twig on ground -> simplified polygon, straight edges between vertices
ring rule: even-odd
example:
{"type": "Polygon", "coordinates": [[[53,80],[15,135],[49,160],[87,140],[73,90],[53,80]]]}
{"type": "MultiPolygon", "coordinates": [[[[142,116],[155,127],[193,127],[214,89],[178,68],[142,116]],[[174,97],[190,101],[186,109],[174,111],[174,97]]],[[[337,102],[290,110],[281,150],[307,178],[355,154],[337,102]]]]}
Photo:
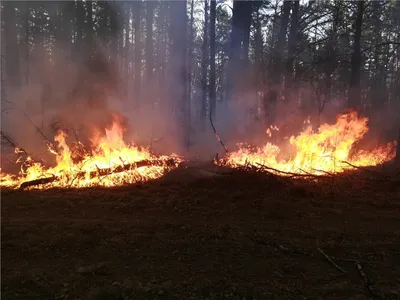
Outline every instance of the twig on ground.
{"type": "Polygon", "coordinates": [[[327,254],[325,254],[323,250],[318,247],[317,249],[331,264],[337,269],[343,273],[346,273],[346,271],[335,263],[327,254]]]}
{"type": "Polygon", "coordinates": [[[364,271],[362,266],[360,262],[358,261],[357,260],[356,265],[358,273],[364,282],[365,285],[368,290],[373,298],[376,299],[381,299],[383,298],[381,294],[376,291],[372,283],[364,271]]]}
{"type": "Polygon", "coordinates": [[[212,119],[212,112],[210,108],[209,120],[210,118],[210,123],[212,127],[214,134],[216,138],[222,146],[224,149],[227,154],[229,152],[227,148],[221,139],[214,126],[212,119]]]}
{"type": "Polygon", "coordinates": [[[291,172],[282,171],[271,167],[268,167],[262,164],[258,163],[256,163],[260,168],[272,171],[278,173],[286,175],[290,175],[288,176],[292,178],[295,177],[305,177],[305,178],[309,177],[316,178],[321,178],[326,177],[328,176],[320,175],[314,175],[310,173],[303,174],[291,172]]]}

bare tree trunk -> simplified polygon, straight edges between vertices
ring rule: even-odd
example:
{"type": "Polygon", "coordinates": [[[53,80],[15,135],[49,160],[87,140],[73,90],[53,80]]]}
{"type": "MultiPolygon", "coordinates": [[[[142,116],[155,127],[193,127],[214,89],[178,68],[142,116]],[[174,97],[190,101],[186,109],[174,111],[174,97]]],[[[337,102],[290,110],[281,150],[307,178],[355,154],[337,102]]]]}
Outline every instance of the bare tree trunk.
{"type": "Polygon", "coordinates": [[[267,123],[273,123],[276,117],[276,107],[279,94],[280,90],[282,71],[283,67],[282,59],[282,55],[284,48],[288,26],[291,5],[291,1],[284,1],[282,8],[282,13],[278,37],[277,42],[272,52],[272,57],[271,80],[268,89],[268,93],[266,99],[266,103],[264,103],[265,114],[267,123]]]}
{"type": "Polygon", "coordinates": [[[189,48],[188,55],[189,59],[188,64],[188,93],[189,109],[191,112],[191,107],[192,87],[192,65],[193,61],[192,57],[193,53],[194,35],[194,1],[196,0],[191,0],[190,17],[190,23],[189,44],[189,48]]]}
{"type": "Polygon", "coordinates": [[[135,64],[135,85],[134,83],[135,97],[136,107],[140,109],[141,99],[141,70],[142,66],[141,59],[141,46],[140,23],[140,17],[141,3],[139,2],[135,2],[134,13],[134,19],[133,19],[135,31],[135,60],[134,58],[135,64]]]}
{"type": "Polygon", "coordinates": [[[130,64],[131,60],[129,54],[131,42],[130,44],[130,25],[131,11],[130,9],[131,7],[129,3],[125,4],[126,13],[127,17],[125,23],[125,39],[124,64],[125,84],[126,84],[125,95],[126,96],[130,95],[130,89],[129,85],[130,77],[130,64]]]}
{"type": "Polygon", "coordinates": [[[250,36],[250,32],[252,17],[252,2],[245,2],[242,9],[242,13],[243,33],[242,41],[243,45],[242,60],[242,64],[243,70],[246,70],[248,66],[249,46],[250,36]]]}
{"type": "Polygon", "coordinates": [[[27,84],[30,82],[30,62],[29,47],[30,29],[29,25],[30,15],[30,2],[26,2],[22,4],[23,6],[22,24],[22,28],[24,31],[23,53],[23,54],[20,55],[24,57],[23,58],[25,78],[24,82],[27,84]]]}
{"type": "Polygon", "coordinates": [[[158,76],[159,90],[159,98],[162,99],[165,93],[165,79],[167,60],[167,20],[168,2],[162,2],[160,5],[160,19],[158,26],[161,30],[160,37],[160,47],[159,54],[160,58],[159,60],[160,68],[158,76]]]}
{"type": "Polygon", "coordinates": [[[238,68],[238,64],[240,60],[240,53],[242,37],[240,17],[240,11],[242,3],[238,0],[234,0],[233,4],[232,17],[232,27],[229,52],[228,72],[227,77],[227,83],[226,100],[230,101],[234,93],[234,82],[236,73],[238,68]]]}
{"type": "Polygon", "coordinates": [[[6,62],[6,78],[7,86],[16,87],[20,86],[20,63],[18,49],[17,33],[16,24],[15,6],[15,2],[9,1],[5,1],[3,4],[2,18],[4,21],[4,39],[2,39],[2,43],[5,43],[5,57],[4,61],[6,62]]]}
{"type": "Polygon", "coordinates": [[[293,1],[293,8],[291,18],[291,22],[288,40],[288,54],[286,62],[285,88],[285,98],[290,98],[293,86],[294,66],[295,55],[297,42],[298,28],[298,20],[299,0],[295,0],[297,1],[293,1]]]}
{"type": "Polygon", "coordinates": [[[154,6],[154,2],[152,1],[146,1],[146,79],[148,83],[150,83],[152,79],[153,75],[153,59],[154,61],[153,52],[153,22],[154,6]]]}
{"type": "Polygon", "coordinates": [[[204,131],[205,127],[204,127],[207,114],[207,81],[208,59],[208,21],[209,23],[208,16],[208,0],[204,0],[204,12],[205,10],[204,19],[203,44],[202,47],[202,77],[201,81],[202,85],[201,94],[201,120],[202,128],[204,131]]]}
{"type": "Polygon", "coordinates": [[[361,89],[360,85],[361,77],[361,68],[362,64],[361,49],[361,37],[362,31],[363,17],[365,5],[365,1],[357,1],[357,10],[356,19],[354,25],[355,30],[353,47],[353,51],[351,61],[351,69],[350,86],[348,102],[348,107],[356,109],[360,107],[361,103],[361,89]]]}
{"type": "Polygon", "coordinates": [[[210,78],[209,89],[210,113],[212,117],[215,117],[216,109],[216,65],[215,61],[216,51],[215,45],[216,41],[216,0],[211,0],[210,9],[210,78]]]}
{"type": "Polygon", "coordinates": [[[190,124],[189,125],[190,116],[190,111],[188,106],[187,87],[187,37],[186,33],[187,25],[187,0],[183,1],[170,1],[170,48],[169,67],[170,91],[171,99],[173,99],[177,102],[175,107],[178,114],[179,125],[183,133],[183,137],[182,146],[189,148],[190,124]]]}
{"type": "Polygon", "coordinates": [[[248,49],[251,20],[252,2],[250,1],[244,1],[234,0],[233,6],[232,25],[229,59],[228,65],[227,86],[227,94],[226,99],[230,100],[235,92],[235,86],[237,83],[237,76],[242,66],[241,59],[248,60],[244,57],[248,55],[248,49]]]}

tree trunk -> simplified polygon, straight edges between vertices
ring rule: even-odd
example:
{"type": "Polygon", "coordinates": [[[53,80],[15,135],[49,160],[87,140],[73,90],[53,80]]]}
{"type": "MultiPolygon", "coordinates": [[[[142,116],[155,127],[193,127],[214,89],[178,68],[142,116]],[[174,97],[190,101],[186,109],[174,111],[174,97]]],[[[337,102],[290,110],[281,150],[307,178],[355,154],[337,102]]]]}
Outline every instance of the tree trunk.
{"type": "Polygon", "coordinates": [[[150,83],[152,79],[153,75],[153,25],[154,3],[153,1],[146,1],[146,77],[147,83],[150,83]]]}
{"type": "Polygon", "coordinates": [[[11,87],[16,88],[20,85],[20,62],[18,50],[17,32],[16,25],[15,2],[9,1],[5,1],[3,4],[2,18],[4,22],[4,39],[2,39],[2,43],[5,43],[5,55],[4,60],[6,64],[6,85],[11,87]]]}
{"type": "Polygon", "coordinates": [[[297,1],[293,1],[293,6],[291,18],[291,22],[288,40],[288,54],[286,62],[285,88],[285,100],[288,101],[290,97],[293,87],[294,65],[295,55],[297,42],[298,28],[298,20],[299,0],[295,0],[297,1]]]}
{"type": "MultiPolygon", "coordinates": [[[[22,50],[21,56],[23,56],[24,71],[25,75],[24,78],[24,82],[25,84],[29,84],[30,80],[30,62],[29,47],[30,29],[29,25],[30,15],[30,7],[29,2],[22,3],[23,7],[23,15],[21,16],[22,20],[22,29],[24,33],[23,52],[22,50]]],[[[62,15],[58,17],[62,18],[62,15]]]]}
{"type": "Polygon", "coordinates": [[[248,64],[249,49],[250,33],[252,17],[252,5],[253,5],[251,1],[248,1],[243,4],[242,14],[243,34],[242,41],[243,45],[242,60],[242,70],[247,70],[248,64]]]}
{"type": "Polygon", "coordinates": [[[194,1],[196,0],[191,0],[190,17],[190,23],[189,44],[189,48],[188,55],[189,59],[188,64],[188,93],[189,109],[191,110],[192,89],[192,68],[193,60],[192,58],[193,54],[194,34],[194,1]]]}
{"type": "Polygon", "coordinates": [[[165,92],[165,79],[167,60],[167,18],[168,6],[168,2],[161,2],[160,7],[160,15],[158,27],[161,30],[160,35],[159,64],[160,64],[159,69],[158,79],[159,95],[160,100],[164,98],[165,92]]]}
{"type": "Polygon", "coordinates": [[[208,59],[208,21],[209,23],[208,16],[208,0],[204,0],[204,22],[203,33],[202,56],[202,72],[201,87],[202,85],[201,94],[201,120],[202,128],[204,131],[205,127],[204,127],[207,114],[207,81],[208,59]]]}
{"type": "Polygon", "coordinates": [[[272,52],[272,66],[271,70],[270,77],[271,78],[265,103],[264,104],[266,122],[270,124],[274,122],[276,117],[276,107],[278,98],[280,91],[281,79],[283,66],[282,61],[282,54],[284,50],[284,45],[286,38],[287,31],[291,6],[291,1],[284,1],[282,8],[282,13],[278,36],[277,42],[272,52]]]}
{"type": "Polygon", "coordinates": [[[169,69],[168,75],[170,80],[170,98],[177,102],[175,106],[175,110],[178,114],[179,126],[183,134],[182,146],[188,148],[189,144],[190,124],[189,125],[190,115],[189,117],[190,111],[188,106],[187,95],[187,38],[186,34],[187,22],[187,16],[186,12],[187,8],[187,1],[170,1],[170,46],[169,69]]]}
{"type": "Polygon", "coordinates": [[[228,64],[227,87],[227,93],[226,99],[230,101],[235,92],[235,85],[237,84],[238,76],[242,68],[241,62],[241,58],[248,54],[248,42],[249,32],[251,23],[251,19],[252,1],[244,1],[234,0],[233,4],[232,27],[230,45],[229,60],[228,64]],[[241,47],[243,42],[243,48],[241,47]]]}
{"type": "Polygon", "coordinates": [[[357,10],[356,17],[354,25],[355,30],[353,47],[353,51],[351,61],[351,71],[349,93],[348,104],[348,108],[359,109],[361,105],[361,89],[360,85],[361,77],[361,68],[362,64],[361,49],[361,40],[362,30],[363,18],[365,3],[364,1],[357,1],[357,10]]]}
{"type": "Polygon", "coordinates": [[[134,58],[135,64],[135,82],[134,86],[135,96],[136,107],[140,109],[141,99],[141,70],[142,66],[141,59],[141,46],[140,23],[141,19],[140,15],[141,7],[141,2],[135,2],[134,13],[134,19],[133,19],[135,31],[135,60],[134,58]]]}
{"type": "Polygon", "coordinates": [[[215,64],[216,49],[215,45],[216,41],[216,0],[211,0],[210,9],[210,76],[209,89],[210,113],[212,117],[215,117],[216,111],[216,62],[215,64]]]}
{"type": "Polygon", "coordinates": [[[131,61],[129,53],[130,49],[131,42],[130,41],[130,29],[131,9],[130,11],[131,6],[129,3],[125,3],[125,13],[126,13],[128,17],[126,18],[125,25],[125,36],[124,41],[125,39],[124,52],[124,70],[126,87],[125,92],[125,97],[129,97],[130,93],[130,89],[129,85],[130,81],[130,65],[131,61]]]}

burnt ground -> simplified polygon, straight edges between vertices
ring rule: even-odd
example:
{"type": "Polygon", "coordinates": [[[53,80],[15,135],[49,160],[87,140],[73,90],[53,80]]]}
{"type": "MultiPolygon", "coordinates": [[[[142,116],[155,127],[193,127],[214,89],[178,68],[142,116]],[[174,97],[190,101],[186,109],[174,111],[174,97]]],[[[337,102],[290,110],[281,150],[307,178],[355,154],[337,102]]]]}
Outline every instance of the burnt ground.
{"type": "Polygon", "coordinates": [[[191,168],[172,172],[163,179],[148,183],[110,189],[95,188],[79,190],[14,191],[2,190],[2,299],[264,299],[400,299],[400,181],[384,180],[357,175],[345,179],[340,176],[319,183],[281,180],[274,177],[250,173],[237,172],[215,175],[201,175],[191,168]],[[336,266],[323,255],[320,250],[333,260],[336,266]],[[363,275],[358,274],[357,266],[361,267],[363,275]]]}

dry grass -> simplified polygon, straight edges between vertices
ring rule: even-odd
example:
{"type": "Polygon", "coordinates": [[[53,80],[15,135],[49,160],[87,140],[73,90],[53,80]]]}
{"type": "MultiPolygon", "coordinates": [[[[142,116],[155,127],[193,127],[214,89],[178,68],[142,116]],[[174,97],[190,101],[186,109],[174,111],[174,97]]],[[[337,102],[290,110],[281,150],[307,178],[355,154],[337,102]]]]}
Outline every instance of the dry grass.
{"type": "Polygon", "coordinates": [[[356,261],[361,264],[365,273],[372,282],[378,298],[400,299],[400,183],[388,180],[378,180],[376,176],[365,176],[361,173],[337,177],[319,182],[296,180],[287,181],[275,177],[237,171],[214,175],[210,167],[200,175],[196,167],[175,171],[158,181],[134,186],[106,189],[96,188],[79,190],[15,191],[2,190],[2,299],[256,299],[369,299],[373,297],[357,270],[356,261]],[[346,272],[339,271],[317,248],[346,272]]]}

